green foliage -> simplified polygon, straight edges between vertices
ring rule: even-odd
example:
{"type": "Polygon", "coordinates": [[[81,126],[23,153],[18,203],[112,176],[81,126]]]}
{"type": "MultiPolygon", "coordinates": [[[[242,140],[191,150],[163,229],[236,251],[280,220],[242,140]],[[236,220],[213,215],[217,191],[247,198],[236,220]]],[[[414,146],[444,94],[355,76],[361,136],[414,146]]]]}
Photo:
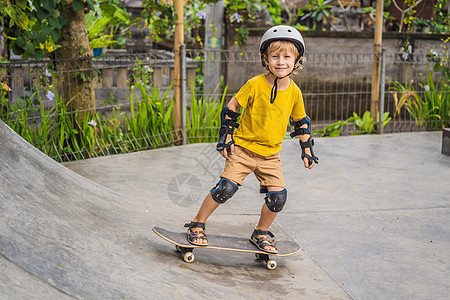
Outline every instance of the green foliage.
{"type": "Polygon", "coordinates": [[[235,29],[235,31],[234,40],[235,44],[241,45],[245,44],[248,38],[249,34],[249,33],[248,29],[242,26],[235,29]]]}
{"type": "Polygon", "coordinates": [[[317,130],[313,131],[313,135],[318,134],[320,134],[320,137],[335,137],[340,136],[342,129],[342,127],[347,125],[349,120],[343,121],[342,120],[337,122],[326,126],[326,128],[319,130],[317,130]]]}
{"type": "Polygon", "coordinates": [[[150,62],[148,61],[145,62],[140,60],[137,60],[133,69],[132,78],[132,82],[129,82],[130,86],[137,83],[141,83],[142,84],[148,88],[150,87],[153,70],[150,66],[150,62]]]}
{"type": "Polygon", "coordinates": [[[390,90],[394,90],[393,95],[396,107],[396,115],[399,115],[402,107],[405,107],[411,116],[415,121],[418,128],[424,126],[428,129],[440,129],[444,127],[450,126],[450,88],[449,84],[450,80],[450,62],[448,50],[445,44],[450,40],[450,38],[444,41],[443,47],[444,51],[440,54],[432,50],[428,56],[429,63],[433,63],[433,67],[430,71],[430,67],[427,63],[427,73],[424,79],[416,87],[412,80],[408,83],[402,84],[398,82],[394,82],[394,87],[390,90]],[[400,92],[400,98],[398,97],[397,92],[400,92]],[[420,86],[420,92],[416,91],[420,86]]]}
{"type": "Polygon", "coordinates": [[[401,12],[401,18],[400,23],[399,32],[404,31],[419,31],[436,33],[440,33],[444,34],[449,32],[450,28],[449,20],[448,11],[446,7],[448,0],[438,0],[434,2],[433,12],[433,16],[431,20],[426,20],[417,17],[417,13],[416,9],[421,1],[415,0],[405,0],[404,6],[400,7],[395,1],[394,3],[395,7],[401,12]]]}
{"type": "MultiPolygon", "coordinates": [[[[146,21],[146,27],[150,30],[152,37],[155,41],[160,41],[165,37],[172,38],[174,34],[175,22],[177,18],[175,11],[174,5],[169,2],[157,0],[144,0],[142,5],[144,9],[142,16],[146,21]]],[[[189,35],[195,32],[197,34],[196,38],[200,43],[201,39],[198,33],[198,28],[202,23],[206,16],[206,5],[210,3],[217,3],[218,0],[208,0],[204,1],[194,0],[188,0],[184,2],[184,30],[189,35]]]]}
{"type": "MultiPolygon", "coordinates": [[[[212,96],[206,99],[195,97],[194,85],[191,81],[191,109],[186,114],[186,119],[187,135],[189,143],[216,142],[219,134],[220,124],[220,114],[224,104],[227,88],[225,86],[221,100],[219,101],[217,96],[212,96]]],[[[217,87],[216,89],[213,94],[215,94],[217,87]]]]}
{"type": "Polygon", "coordinates": [[[449,22],[444,20],[442,21],[438,21],[428,20],[421,18],[417,18],[412,21],[412,27],[414,31],[429,33],[443,34],[448,33],[450,32],[450,27],[448,23],[449,22]]]}
{"type": "Polygon", "coordinates": [[[413,81],[411,81],[410,84],[406,83],[403,85],[398,82],[394,82],[394,87],[390,88],[401,93],[400,99],[398,99],[397,93],[393,93],[394,101],[395,101],[396,115],[399,115],[402,107],[405,107],[409,113],[411,117],[415,120],[416,124],[419,129],[424,125],[426,126],[426,121],[432,118],[440,118],[435,112],[439,109],[431,103],[426,103],[417,93],[413,85],[413,81]]]}
{"type": "Polygon", "coordinates": [[[160,99],[159,94],[159,90],[155,88],[150,95],[148,90],[142,82],[137,82],[136,85],[131,87],[130,103],[131,115],[124,114],[127,133],[134,137],[138,137],[132,142],[135,149],[148,149],[155,148],[156,145],[168,145],[174,141],[170,133],[174,129],[173,124],[173,99],[169,100],[168,96],[170,88],[165,92],[164,96],[160,99]],[[135,91],[136,87],[139,91],[141,96],[136,98],[135,91]]]}
{"type": "Polygon", "coordinates": [[[410,28],[412,24],[417,18],[415,15],[417,12],[415,9],[418,4],[418,2],[422,2],[421,1],[415,0],[405,0],[406,9],[403,10],[402,13],[403,20],[401,20],[402,24],[400,26],[400,32],[404,23],[407,27],[408,30],[410,28]]]}
{"type": "MultiPolygon", "coordinates": [[[[352,135],[371,134],[376,133],[374,129],[374,124],[373,120],[369,111],[366,111],[361,118],[355,111],[353,114],[353,116],[344,121],[340,121],[331,124],[320,130],[315,130],[312,134],[320,134],[320,137],[336,137],[341,135],[342,128],[348,125],[353,124],[358,131],[359,132],[353,132],[352,135]]],[[[390,121],[389,112],[385,112],[383,115],[383,129],[390,121]]],[[[379,122],[379,117],[377,114],[377,122],[379,122]]]]}
{"type": "Polygon", "coordinates": [[[46,98],[54,101],[54,105],[49,109],[45,108],[43,102],[45,98],[40,89],[28,96],[15,100],[8,100],[4,85],[0,85],[0,114],[3,121],[25,139],[46,154],[59,161],[88,158],[115,153],[125,153],[137,150],[156,148],[169,145],[174,142],[173,109],[173,99],[169,98],[170,88],[160,97],[158,88],[149,93],[150,88],[141,81],[137,80],[135,86],[131,87],[130,104],[130,115],[120,112],[120,106],[116,106],[110,115],[102,115],[96,111],[78,112],[69,112],[70,101],[65,104],[53,86],[49,85],[45,90],[46,98]],[[35,122],[37,116],[41,118],[39,122],[35,122]]]}
{"type": "MultiPolygon", "coordinates": [[[[370,134],[375,133],[373,119],[371,118],[371,114],[368,110],[363,114],[363,118],[359,117],[354,111],[352,118],[351,116],[348,120],[349,123],[353,123],[358,131],[359,132],[352,133],[353,135],[366,134],[370,134]]],[[[388,124],[391,119],[389,116],[389,112],[385,112],[383,115],[383,128],[388,124]]],[[[377,122],[379,122],[379,116],[377,113],[377,122]]]]}
{"type": "Polygon", "coordinates": [[[142,5],[146,8],[141,15],[147,20],[146,26],[150,29],[153,39],[157,41],[161,41],[161,36],[168,31],[174,29],[175,19],[175,10],[173,5],[170,5],[163,1],[153,0],[144,0],[142,5]]]}
{"type": "Polygon", "coordinates": [[[38,60],[41,60],[61,47],[62,33],[63,28],[71,23],[71,20],[64,17],[68,9],[71,8],[76,11],[81,11],[88,7],[91,11],[86,16],[90,38],[93,47],[100,47],[114,42],[109,40],[110,36],[104,34],[103,30],[107,25],[112,26],[121,23],[130,24],[129,17],[114,1],[72,0],[74,1],[60,0],[26,0],[14,1],[8,0],[0,4],[0,24],[4,29],[7,38],[10,42],[9,47],[16,55],[20,55],[25,59],[32,57],[38,60]]]}
{"type": "Polygon", "coordinates": [[[268,0],[267,2],[266,0],[266,5],[271,17],[272,21],[274,25],[282,25],[283,23],[283,19],[281,16],[282,12],[282,8],[281,3],[279,0],[268,0]]]}
{"type": "MultiPolygon", "coordinates": [[[[373,20],[374,20],[374,16],[376,15],[376,10],[374,7],[368,6],[370,7],[365,7],[361,8],[360,12],[362,13],[366,13],[372,16],[373,20]]],[[[392,16],[389,11],[383,11],[383,24],[386,24],[388,20],[389,21],[393,21],[396,20],[395,17],[392,16]]],[[[384,6],[385,8],[389,6],[390,5],[391,1],[385,1],[384,6]],[[388,2],[389,4],[387,4],[388,2]]]]}
{"type": "Polygon", "coordinates": [[[415,121],[418,128],[424,126],[428,129],[440,129],[450,125],[450,115],[449,92],[448,82],[443,82],[441,77],[437,83],[434,83],[431,72],[427,69],[427,76],[423,83],[419,85],[423,90],[423,96],[419,95],[414,86],[412,81],[403,85],[398,82],[394,82],[394,86],[391,89],[401,93],[400,99],[398,98],[397,93],[393,92],[396,110],[396,115],[399,115],[402,107],[406,108],[410,115],[415,121]]]}
{"type": "Polygon", "coordinates": [[[445,40],[443,40],[443,43],[442,48],[444,49],[441,54],[440,54],[436,52],[432,49],[427,57],[429,62],[433,63],[433,72],[439,73],[440,72],[444,82],[448,83],[450,80],[450,55],[448,49],[446,45],[450,40],[450,37],[445,40]]]}
{"type": "MultiPolygon", "coordinates": [[[[130,26],[132,23],[129,14],[117,4],[114,3],[110,2],[97,2],[85,17],[86,21],[86,25],[88,32],[91,49],[104,47],[117,42],[117,41],[110,39],[114,36],[111,34],[106,34],[106,29],[115,26],[121,25],[130,26]]],[[[133,23],[141,20],[139,17],[133,23]]]]}
{"type": "Polygon", "coordinates": [[[248,38],[249,34],[248,28],[246,23],[253,22],[255,19],[255,14],[261,6],[263,2],[259,0],[255,1],[243,0],[225,0],[225,13],[226,23],[230,22],[229,23],[235,32],[234,36],[234,43],[240,45],[245,44],[248,38]]]}
{"type": "Polygon", "coordinates": [[[352,117],[349,118],[348,121],[353,123],[358,130],[360,134],[368,134],[373,133],[373,126],[374,126],[370,111],[367,111],[364,113],[362,118],[360,117],[354,112],[352,117]]]}
{"type": "Polygon", "coordinates": [[[70,3],[64,0],[28,0],[14,1],[7,0],[6,3],[1,4],[0,13],[2,23],[6,36],[10,41],[10,48],[16,55],[22,55],[24,59],[31,57],[40,60],[60,47],[59,42],[61,38],[62,27],[69,25],[71,20],[63,18],[65,12],[70,5],[74,10],[78,11],[82,10],[86,6],[93,6],[93,0],[74,0],[70,3]]]}
{"type": "Polygon", "coordinates": [[[312,18],[317,21],[321,22],[324,18],[326,19],[332,16],[331,9],[333,6],[329,4],[332,0],[310,0],[308,5],[304,6],[299,9],[298,10],[298,15],[302,17],[302,19],[311,18],[312,18]]]}

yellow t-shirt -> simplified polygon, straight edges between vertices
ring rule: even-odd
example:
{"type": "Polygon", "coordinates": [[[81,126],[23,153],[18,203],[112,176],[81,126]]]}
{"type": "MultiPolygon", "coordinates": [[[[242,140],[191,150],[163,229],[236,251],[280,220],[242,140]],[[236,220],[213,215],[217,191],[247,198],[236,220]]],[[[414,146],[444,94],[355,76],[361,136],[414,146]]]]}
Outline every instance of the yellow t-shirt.
{"type": "Polygon", "coordinates": [[[244,108],[241,116],[239,128],[234,132],[234,139],[236,144],[258,154],[265,156],[270,156],[278,153],[281,149],[281,144],[285,137],[290,115],[296,119],[304,118],[306,115],[301,91],[297,85],[291,80],[289,87],[284,90],[278,90],[276,98],[273,104],[270,103],[270,96],[272,88],[267,81],[264,74],[262,74],[251,79],[241,88],[235,96],[239,104],[244,108]]]}

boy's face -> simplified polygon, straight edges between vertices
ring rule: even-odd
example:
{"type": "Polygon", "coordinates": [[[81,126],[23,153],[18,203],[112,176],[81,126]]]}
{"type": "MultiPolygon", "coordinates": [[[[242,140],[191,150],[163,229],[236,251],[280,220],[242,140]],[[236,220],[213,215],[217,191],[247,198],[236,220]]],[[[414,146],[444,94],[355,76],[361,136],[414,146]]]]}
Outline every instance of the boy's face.
{"type": "Polygon", "coordinates": [[[270,51],[267,56],[268,68],[274,75],[278,77],[282,77],[286,76],[292,72],[295,64],[295,54],[288,49],[281,48],[276,50],[270,51]]]}

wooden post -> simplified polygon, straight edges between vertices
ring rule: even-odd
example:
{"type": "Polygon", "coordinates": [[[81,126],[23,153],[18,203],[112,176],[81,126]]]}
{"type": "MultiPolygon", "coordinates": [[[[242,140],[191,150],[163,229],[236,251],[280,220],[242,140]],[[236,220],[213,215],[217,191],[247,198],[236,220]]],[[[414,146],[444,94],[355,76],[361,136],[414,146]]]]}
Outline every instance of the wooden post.
{"type": "Polygon", "coordinates": [[[21,67],[12,66],[12,77],[11,75],[12,81],[11,87],[14,91],[14,89],[23,89],[24,87],[24,75],[23,68],[21,67]]]}
{"type": "Polygon", "coordinates": [[[103,77],[102,86],[105,88],[111,88],[113,85],[113,69],[108,67],[104,69],[103,70],[103,77]]]}
{"type": "Polygon", "coordinates": [[[163,84],[163,79],[162,68],[158,67],[154,67],[153,70],[153,79],[154,87],[160,89],[162,88],[163,84]]]}
{"type": "Polygon", "coordinates": [[[378,0],[376,4],[376,17],[375,24],[373,60],[372,79],[371,107],[371,115],[374,125],[377,121],[377,114],[379,103],[379,94],[380,74],[381,58],[380,60],[381,52],[382,37],[383,25],[383,1],[378,0]]]}
{"type": "Polygon", "coordinates": [[[184,42],[184,5],[183,0],[175,0],[175,11],[176,17],[175,26],[174,49],[175,54],[174,73],[174,92],[175,96],[174,111],[174,122],[175,130],[179,131],[181,128],[181,82],[180,51],[180,47],[184,42]]]}
{"type": "Polygon", "coordinates": [[[128,74],[128,70],[127,67],[120,67],[118,68],[117,69],[117,87],[127,87],[128,74]]]}
{"type": "Polygon", "coordinates": [[[196,83],[195,79],[196,77],[196,73],[195,68],[191,68],[187,69],[187,83],[186,87],[189,92],[191,88],[191,84],[193,84],[193,88],[194,92],[196,88],[196,83]]]}

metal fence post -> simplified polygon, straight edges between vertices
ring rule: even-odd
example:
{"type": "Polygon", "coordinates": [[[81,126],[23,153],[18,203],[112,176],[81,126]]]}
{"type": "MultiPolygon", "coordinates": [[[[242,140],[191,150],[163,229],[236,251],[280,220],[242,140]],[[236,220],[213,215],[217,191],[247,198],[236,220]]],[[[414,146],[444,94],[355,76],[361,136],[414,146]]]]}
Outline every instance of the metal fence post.
{"type": "Polygon", "coordinates": [[[186,116],[186,87],[187,83],[186,76],[186,46],[187,45],[184,44],[180,45],[180,61],[181,69],[180,67],[181,75],[180,73],[181,93],[181,121],[182,139],[182,143],[183,145],[187,144],[187,139],[186,116]]]}
{"type": "Polygon", "coordinates": [[[384,120],[383,115],[384,117],[384,110],[385,90],[385,86],[386,64],[386,48],[382,48],[381,53],[381,64],[379,88],[379,133],[383,135],[384,120]]]}

